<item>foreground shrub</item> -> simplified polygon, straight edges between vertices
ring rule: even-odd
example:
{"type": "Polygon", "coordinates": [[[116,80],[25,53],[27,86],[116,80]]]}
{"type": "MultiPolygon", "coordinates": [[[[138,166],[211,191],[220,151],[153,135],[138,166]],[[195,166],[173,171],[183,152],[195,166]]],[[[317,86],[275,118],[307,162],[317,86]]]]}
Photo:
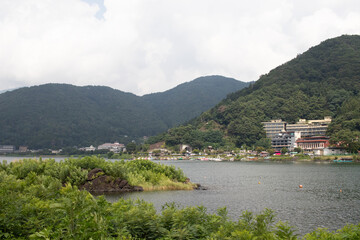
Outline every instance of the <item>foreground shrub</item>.
{"type": "MultiPolygon", "coordinates": [[[[199,206],[182,208],[178,208],[174,203],[166,204],[160,213],[157,213],[153,205],[144,201],[138,200],[134,201],[121,199],[116,203],[108,203],[104,197],[95,198],[86,191],[81,191],[75,186],[69,183],[64,184],[52,170],[57,169],[62,165],[51,161],[49,166],[47,162],[39,161],[41,167],[35,166],[33,160],[22,167],[14,163],[15,171],[9,166],[0,168],[0,239],[155,239],[243,239],[298,239],[295,229],[287,224],[275,221],[275,215],[272,210],[266,209],[257,214],[246,211],[239,217],[238,221],[233,221],[228,217],[226,208],[219,209],[216,214],[209,214],[205,207],[199,206]],[[31,169],[36,171],[27,171],[31,169]]],[[[360,224],[358,225],[348,225],[335,232],[330,232],[324,229],[319,229],[305,235],[302,239],[360,239],[360,224]]],[[[151,165],[147,163],[133,163],[132,168],[138,171],[149,171],[151,165]]],[[[80,165],[70,164],[71,168],[83,170],[80,165]]],[[[76,182],[70,175],[66,177],[71,182],[76,182]]],[[[160,168],[155,175],[159,174],[164,170],[160,168]]],[[[95,166],[98,162],[94,161],[91,166],[95,166]]],[[[102,164],[109,164],[106,162],[98,161],[102,164]]],[[[150,175],[149,179],[155,177],[150,175]]]]}
{"type": "Polygon", "coordinates": [[[116,178],[126,179],[132,186],[141,186],[145,190],[168,190],[193,189],[192,183],[185,183],[187,179],[182,170],[174,167],[155,163],[148,160],[137,160],[127,161],[121,160],[112,162],[96,156],[88,156],[81,158],[69,158],[57,163],[54,159],[47,160],[37,159],[26,159],[8,164],[4,163],[0,164],[0,171],[4,171],[15,176],[19,179],[24,179],[30,174],[50,176],[59,180],[63,184],[69,183],[75,186],[79,186],[86,182],[88,172],[95,168],[102,168],[106,175],[116,178]]]}

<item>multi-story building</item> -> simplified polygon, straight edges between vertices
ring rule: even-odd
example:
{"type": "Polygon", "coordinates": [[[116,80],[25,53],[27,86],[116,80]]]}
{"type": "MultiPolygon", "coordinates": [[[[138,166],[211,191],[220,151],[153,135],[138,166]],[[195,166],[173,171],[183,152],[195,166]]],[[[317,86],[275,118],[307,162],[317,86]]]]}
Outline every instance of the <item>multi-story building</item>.
{"type": "Polygon", "coordinates": [[[301,137],[320,136],[325,136],[326,134],[327,128],[328,126],[331,122],[331,117],[326,117],[322,120],[312,120],[300,119],[297,123],[293,124],[286,124],[286,130],[289,131],[296,132],[300,132],[301,137]]]}
{"type": "Polygon", "coordinates": [[[278,133],[271,139],[272,147],[274,149],[278,151],[281,151],[282,148],[285,148],[289,150],[290,151],[294,149],[295,145],[295,136],[294,132],[286,132],[282,131],[284,132],[278,133]]]}
{"type": "Polygon", "coordinates": [[[19,150],[18,151],[22,153],[28,152],[29,150],[27,146],[19,146],[19,150]]]}
{"type": "Polygon", "coordinates": [[[15,146],[13,145],[0,145],[0,153],[13,153],[15,150],[15,146]]]}
{"type": "Polygon", "coordinates": [[[279,133],[286,130],[286,122],[285,122],[280,119],[276,119],[278,120],[272,120],[269,122],[262,122],[263,126],[264,124],[264,129],[266,133],[266,137],[271,139],[277,135],[279,133]]]}
{"type": "Polygon", "coordinates": [[[123,151],[125,149],[125,145],[123,144],[121,144],[117,142],[113,143],[105,143],[101,145],[99,145],[97,149],[100,150],[107,150],[112,151],[117,153],[123,151]]]}
{"type": "Polygon", "coordinates": [[[296,124],[290,124],[281,120],[282,119],[272,120],[269,122],[262,122],[264,129],[266,133],[266,137],[271,139],[275,137],[279,133],[286,131],[287,132],[295,132],[295,138],[297,139],[301,137],[316,136],[325,136],[328,126],[331,122],[331,117],[326,117],[322,120],[312,120],[300,119],[296,124]]]}

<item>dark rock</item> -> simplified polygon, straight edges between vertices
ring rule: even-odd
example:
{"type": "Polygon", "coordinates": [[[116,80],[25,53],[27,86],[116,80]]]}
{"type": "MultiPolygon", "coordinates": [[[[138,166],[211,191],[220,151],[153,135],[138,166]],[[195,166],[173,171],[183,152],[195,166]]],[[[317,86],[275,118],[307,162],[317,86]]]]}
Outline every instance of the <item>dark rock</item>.
{"type": "Polygon", "coordinates": [[[134,186],[133,189],[135,191],[143,191],[143,188],[140,186],[134,186]]]}
{"type": "Polygon", "coordinates": [[[94,168],[96,169],[91,169],[93,170],[89,171],[87,179],[88,181],[91,180],[92,180],[98,177],[99,176],[104,175],[104,171],[103,170],[99,168],[94,168]]]}
{"type": "Polygon", "coordinates": [[[80,186],[80,189],[84,189],[92,193],[119,192],[143,191],[143,188],[138,186],[133,186],[129,185],[128,181],[126,180],[105,175],[105,174],[102,169],[98,168],[91,170],[88,174],[87,182],[84,185],[80,186]]]}
{"type": "Polygon", "coordinates": [[[129,185],[127,181],[125,180],[118,179],[120,180],[119,185],[120,188],[122,188],[128,185],[129,185]]]}
{"type": "Polygon", "coordinates": [[[194,190],[208,190],[208,188],[206,187],[201,186],[201,184],[196,184],[194,188],[194,190]]]}

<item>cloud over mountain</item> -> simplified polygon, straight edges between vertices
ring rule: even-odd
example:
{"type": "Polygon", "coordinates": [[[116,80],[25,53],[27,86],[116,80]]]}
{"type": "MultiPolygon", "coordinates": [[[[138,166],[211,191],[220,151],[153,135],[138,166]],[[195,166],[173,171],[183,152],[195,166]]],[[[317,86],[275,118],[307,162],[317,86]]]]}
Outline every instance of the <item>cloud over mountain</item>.
{"type": "Polygon", "coordinates": [[[53,82],[70,83],[78,85],[107,85],[121,90],[142,94],[168,89],[185,81],[202,75],[219,74],[234,77],[243,81],[254,80],[276,66],[289,60],[295,55],[328,38],[344,34],[360,34],[360,4],[357,0],[333,1],[287,1],[281,0],[267,1],[263,0],[246,2],[233,0],[218,1],[210,0],[188,1],[165,1],[155,0],[145,1],[135,0],[129,1],[103,0],[105,11],[102,18],[96,17],[100,7],[92,0],[47,0],[5,0],[0,2],[0,30],[3,36],[0,40],[0,77],[3,89],[53,82]]]}

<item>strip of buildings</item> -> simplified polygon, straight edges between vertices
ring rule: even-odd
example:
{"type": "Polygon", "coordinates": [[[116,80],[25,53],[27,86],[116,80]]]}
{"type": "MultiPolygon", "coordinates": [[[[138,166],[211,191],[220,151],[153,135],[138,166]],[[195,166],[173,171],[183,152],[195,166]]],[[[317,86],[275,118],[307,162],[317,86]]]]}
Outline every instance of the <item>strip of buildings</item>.
{"type": "Polygon", "coordinates": [[[297,147],[301,148],[305,152],[312,152],[316,155],[321,155],[338,154],[340,150],[336,150],[335,148],[329,149],[329,137],[326,136],[327,127],[331,122],[331,117],[326,117],[321,120],[312,120],[300,119],[296,124],[290,124],[280,119],[274,120],[269,121],[271,122],[262,122],[264,129],[266,133],[266,137],[271,139],[273,149],[280,151],[282,148],[286,148],[289,151],[293,151],[297,147]]]}
{"type": "Polygon", "coordinates": [[[11,153],[15,152],[16,149],[14,145],[0,145],[0,153],[11,153]]]}

